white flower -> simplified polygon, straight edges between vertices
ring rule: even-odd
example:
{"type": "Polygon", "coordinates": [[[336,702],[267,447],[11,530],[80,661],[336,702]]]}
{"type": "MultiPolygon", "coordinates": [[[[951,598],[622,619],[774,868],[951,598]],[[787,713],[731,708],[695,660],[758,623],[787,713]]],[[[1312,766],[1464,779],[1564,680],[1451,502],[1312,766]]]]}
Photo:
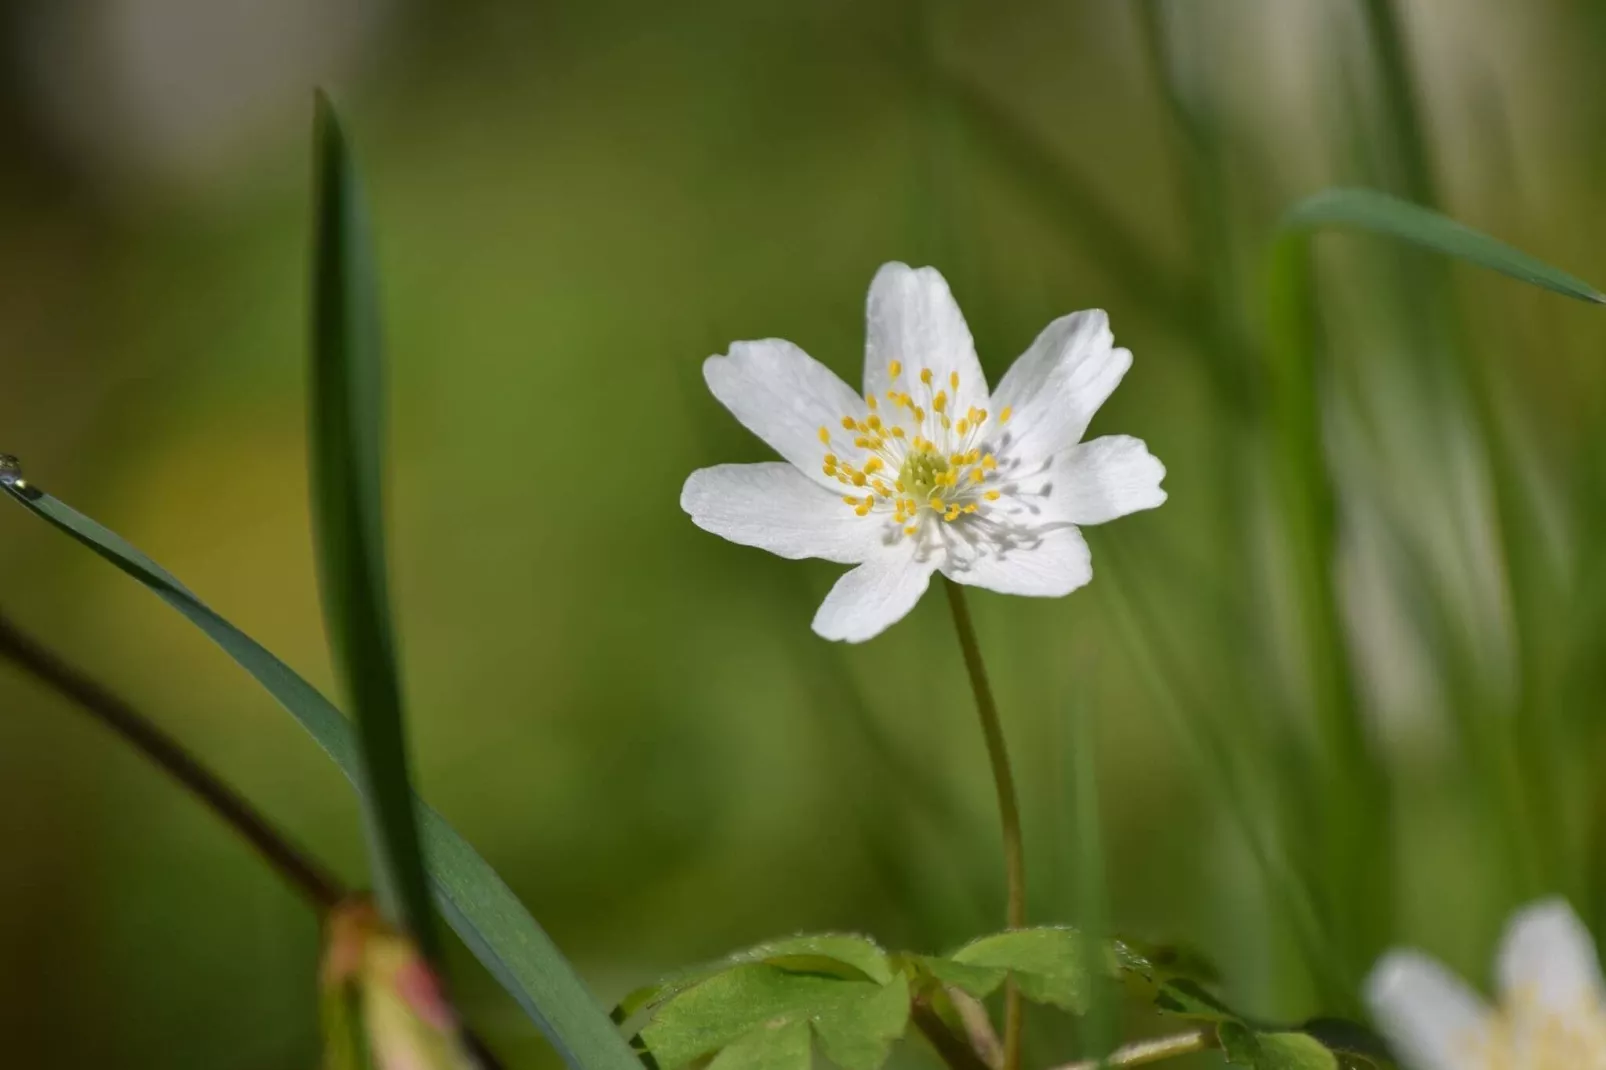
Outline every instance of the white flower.
{"type": "Polygon", "coordinates": [[[1392,951],[1377,965],[1367,983],[1367,998],[1375,1019],[1406,1067],[1416,1070],[1606,1070],[1606,992],[1591,935],[1564,901],[1553,899],[1530,906],[1513,917],[1502,940],[1497,967],[1500,1006],[1490,1009],[1474,992],[1433,960],[1415,951],[1392,951]]]}
{"type": "Polygon", "coordinates": [[[863,642],[912,610],[936,570],[958,582],[1012,594],[1061,597],[1091,580],[1090,555],[1077,525],[1096,524],[1164,502],[1163,467],[1137,438],[1113,436],[1080,443],[1088,423],[1131,365],[1130,351],[1116,348],[1103,311],[1065,315],[1047,326],[990,395],[968,327],[940,273],[893,262],[881,268],[870,287],[863,396],[790,342],[771,340],[734,343],[728,355],[708,358],[703,374],[714,396],[786,462],[718,466],[694,472],[683,488],[680,505],[704,530],[790,558],[814,557],[858,566],[839,579],[813,619],[814,631],[829,639],[863,642]]]}

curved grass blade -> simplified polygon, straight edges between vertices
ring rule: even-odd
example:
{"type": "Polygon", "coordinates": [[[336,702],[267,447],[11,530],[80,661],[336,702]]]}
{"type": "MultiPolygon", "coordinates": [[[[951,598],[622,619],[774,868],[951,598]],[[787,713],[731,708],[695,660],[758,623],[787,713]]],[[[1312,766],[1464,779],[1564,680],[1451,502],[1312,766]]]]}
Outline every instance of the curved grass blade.
{"type": "MultiPolygon", "coordinates": [[[[555,945],[489,865],[438,813],[421,801],[417,805],[424,855],[437,906],[465,944],[516,1000],[573,1070],[640,1070],[640,1063],[555,945]]],[[[359,757],[351,723],[313,687],[272,654],[208,607],[171,575],[116,534],[34,486],[0,482],[0,490],[140,582],[193,623],[268,690],[309,733],[354,785],[359,784],[359,757]]]]}
{"type": "Polygon", "coordinates": [[[1354,188],[1337,188],[1321,191],[1295,204],[1281,219],[1281,231],[1310,231],[1332,228],[1361,230],[1401,240],[1428,250],[1472,263],[1557,293],[1596,304],[1606,304],[1606,295],[1581,280],[1493,238],[1435,212],[1374,190],[1354,188]]]}
{"type": "Polygon", "coordinates": [[[309,453],[315,540],[325,615],[335,662],[343,674],[354,717],[361,756],[362,799],[377,902],[387,921],[412,936],[426,957],[438,965],[440,957],[409,777],[399,671],[391,625],[386,577],[381,488],[383,357],[371,245],[361,193],[347,140],[330,100],[319,92],[316,106],[313,280],[310,361],[309,453]]]}

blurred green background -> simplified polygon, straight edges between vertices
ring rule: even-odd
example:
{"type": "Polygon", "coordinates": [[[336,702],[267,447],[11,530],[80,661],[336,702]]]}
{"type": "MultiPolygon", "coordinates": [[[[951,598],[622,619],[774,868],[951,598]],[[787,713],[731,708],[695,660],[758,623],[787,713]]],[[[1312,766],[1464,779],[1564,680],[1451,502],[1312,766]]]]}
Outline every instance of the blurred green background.
{"type": "MultiPolygon", "coordinates": [[[[1592,921],[1602,917],[1601,642],[1606,624],[1606,322],[1592,308],[1356,238],[1319,242],[1321,441],[1338,510],[1335,575],[1359,725],[1374,779],[1328,759],[1278,480],[1282,449],[1265,387],[1266,251],[1283,208],[1326,184],[1367,184],[1423,201],[1601,284],[1606,8],[1593,0],[1320,0],[650,4],[632,0],[273,3],[13,0],[0,15],[0,442],[37,482],[120,532],[331,694],[310,546],[303,438],[311,86],[333,85],[355,134],[374,208],[392,363],[392,558],[420,787],[513,884],[605,1002],[669,969],[783,932],[826,927],[868,931],[889,945],[939,950],[1001,925],[1003,894],[992,789],[955,640],[938,598],[865,647],[827,645],[807,625],[838,567],[784,561],[699,533],[676,507],[682,479],[697,466],[766,455],[701,386],[700,361],[738,338],[786,337],[857,382],[867,282],[884,260],[937,264],[952,282],[994,380],[1050,318],[1102,306],[1137,362],[1092,431],[1142,436],[1169,467],[1167,506],[1092,532],[1095,583],[1064,601],[972,600],[1023,786],[1034,919],[1077,920],[1071,719],[1095,741],[1113,925],[1124,934],[1193,944],[1217,962],[1234,1002],[1268,1018],[1339,1011],[1382,946],[1410,941],[1480,979],[1505,912],[1534,894],[1563,891],[1592,921]],[[1333,944],[1325,966],[1300,950],[1287,887],[1305,886],[1333,944]],[[1340,838],[1326,813],[1354,803],[1368,816],[1340,838]],[[1246,822],[1275,861],[1256,860],[1246,822]]],[[[0,689],[0,1039],[8,1065],[273,1068],[315,1065],[316,920],[224,827],[76,710],[4,667],[0,689]]],[[[200,635],[134,583],[17,510],[0,510],[0,607],[153,714],[305,845],[360,884],[363,854],[352,793],[302,732],[200,635]]],[[[555,1063],[509,1000],[463,955],[455,979],[468,1015],[512,1063],[555,1063]]],[[[1046,1021],[1031,1032],[1033,1066],[1069,1056],[1065,1033],[1046,1021]]]]}

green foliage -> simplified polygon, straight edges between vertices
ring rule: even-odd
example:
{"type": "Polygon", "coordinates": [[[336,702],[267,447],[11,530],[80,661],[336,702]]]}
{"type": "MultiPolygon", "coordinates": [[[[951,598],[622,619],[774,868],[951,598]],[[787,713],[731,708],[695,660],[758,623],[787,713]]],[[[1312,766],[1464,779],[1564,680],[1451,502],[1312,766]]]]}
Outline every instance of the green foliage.
{"type": "MultiPolygon", "coordinates": [[[[635,1058],[561,953],[488,864],[432,808],[418,804],[425,860],[439,909],[464,942],[528,1014],[572,1068],[588,1070],[639,1070],[635,1058]]],[[[333,705],[284,663],[200,601],[172,576],[113,532],[33,486],[0,485],[10,497],[145,585],[199,628],[273,695],[299,722],[355,785],[359,762],[351,725],[333,705]]]]}
{"type": "Polygon", "coordinates": [[[357,728],[362,799],[377,900],[390,922],[410,934],[431,960],[440,960],[408,769],[399,670],[392,631],[386,575],[381,480],[383,393],[383,361],[372,254],[362,198],[347,140],[331,103],[319,94],[315,136],[316,170],[309,454],[315,537],[323,598],[335,663],[342,668],[357,728]]]}
{"type": "Polygon", "coordinates": [[[1055,1006],[1078,1016],[1088,1009],[1090,984],[1088,955],[1084,938],[1074,929],[1049,927],[1002,932],[973,941],[950,956],[951,961],[992,978],[985,991],[966,989],[979,998],[994,989],[1007,974],[1013,977],[1023,996],[1035,1002],[1055,1006]]]}
{"type": "MultiPolygon", "coordinates": [[[[1162,1014],[1195,1022],[1210,1031],[1231,1062],[1256,1070],[1358,1070],[1389,1065],[1380,1042],[1360,1026],[1332,1019],[1295,1030],[1258,1024],[1228,1007],[1193,978],[1151,961],[1128,945],[1113,941],[1094,952],[1077,929],[1044,926],[983,936],[948,956],[885,952],[864,936],[798,936],[742,951],[630,994],[613,1013],[617,1022],[647,1014],[634,1043],[661,1070],[675,1070],[712,1055],[712,1066],[750,1070],[787,1070],[805,1065],[812,1036],[826,1057],[847,1070],[877,1070],[910,1020],[912,999],[924,1005],[961,1038],[965,1034],[947,993],[954,989],[984,1000],[1013,976],[1025,997],[1079,1016],[1088,1014],[1090,990],[1097,976],[1116,979],[1162,1014]]],[[[1178,971],[1200,973],[1195,956],[1181,956],[1178,971]]]]}
{"type": "Polygon", "coordinates": [[[1340,1064],[1335,1054],[1314,1038],[1305,1033],[1256,1033],[1239,1022],[1225,1022],[1216,1030],[1221,1048],[1230,1063],[1255,1070],[1338,1070],[1340,1064]]]}
{"type": "Polygon", "coordinates": [[[1291,231],[1311,231],[1330,228],[1363,230],[1404,241],[1430,251],[1466,261],[1563,295],[1599,304],[1606,303],[1606,295],[1581,280],[1482,233],[1425,208],[1371,189],[1328,189],[1297,202],[1281,219],[1282,228],[1291,231]]]}
{"type": "Polygon", "coordinates": [[[651,1007],[653,1015],[636,1040],[661,1070],[674,1070],[694,1060],[718,1052],[714,1065],[736,1070],[799,1066],[807,1064],[811,1037],[818,1040],[823,1054],[845,1070],[876,1070],[886,1058],[890,1043],[904,1033],[911,1009],[908,977],[892,971],[889,958],[872,942],[860,937],[826,935],[794,937],[741,952],[719,964],[672,980],[648,996],[634,994],[626,1001],[651,1007]]]}

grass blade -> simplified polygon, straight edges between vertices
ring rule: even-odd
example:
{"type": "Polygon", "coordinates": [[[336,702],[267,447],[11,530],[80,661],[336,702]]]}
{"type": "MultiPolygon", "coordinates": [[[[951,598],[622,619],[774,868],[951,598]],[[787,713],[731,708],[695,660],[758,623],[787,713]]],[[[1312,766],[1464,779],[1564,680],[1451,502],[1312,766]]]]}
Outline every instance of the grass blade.
{"type": "MultiPolygon", "coordinates": [[[[639,1062],[555,945],[487,863],[439,814],[421,801],[417,804],[424,858],[437,905],[468,947],[516,1000],[573,1070],[640,1070],[639,1062]]],[[[198,627],[273,695],[319,744],[354,785],[359,784],[360,761],[351,723],[320,693],[275,656],[208,607],[166,571],[113,532],[37,488],[0,482],[4,493],[136,579],[198,627]]]]}
{"type": "Polygon", "coordinates": [[[1336,188],[1321,191],[1295,204],[1281,219],[1282,231],[1312,231],[1335,228],[1366,231],[1400,240],[1424,249],[1472,263],[1557,293],[1597,304],[1606,303],[1606,295],[1581,280],[1493,238],[1428,209],[1374,190],[1351,188],[1336,188]]]}
{"type": "Polygon", "coordinates": [[[370,238],[350,148],[330,100],[319,93],[315,124],[315,214],[310,375],[309,452],[315,539],[323,604],[335,663],[342,672],[352,707],[362,761],[359,772],[377,902],[387,920],[413,937],[426,957],[439,963],[439,952],[409,778],[399,671],[389,612],[381,490],[383,357],[370,238]]]}

